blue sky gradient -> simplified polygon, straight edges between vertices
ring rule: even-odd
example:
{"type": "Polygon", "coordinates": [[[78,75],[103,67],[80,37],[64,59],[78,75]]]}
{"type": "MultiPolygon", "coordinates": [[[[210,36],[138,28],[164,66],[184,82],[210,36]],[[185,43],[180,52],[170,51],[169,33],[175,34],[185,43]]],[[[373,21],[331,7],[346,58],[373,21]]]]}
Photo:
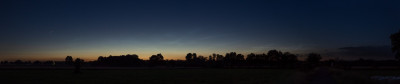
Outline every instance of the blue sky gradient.
{"type": "Polygon", "coordinates": [[[276,49],[301,54],[313,52],[328,53],[339,51],[343,47],[378,46],[390,46],[389,35],[399,30],[400,26],[400,10],[399,1],[393,0],[311,0],[304,1],[288,0],[218,0],[178,1],[154,0],[134,1],[112,0],[108,1],[96,0],[91,1],[71,0],[1,0],[0,5],[0,25],[1,29],[0,34],[1,55],[0,60],[13,60],[17,59],[34,60],[62,60],[65,56],[70,55],[90,60],[94,60],[99,56],[131,54],[138,54],[141,58],[146,59],[153,54],[162,53],[166,59],[183,59],[187,52],[195,52],[205,56],[215,53],[223,54],[229,52],[234,52],[246,54],[251,52],[258,53],[266,52],[271,49],[276,49]]]}

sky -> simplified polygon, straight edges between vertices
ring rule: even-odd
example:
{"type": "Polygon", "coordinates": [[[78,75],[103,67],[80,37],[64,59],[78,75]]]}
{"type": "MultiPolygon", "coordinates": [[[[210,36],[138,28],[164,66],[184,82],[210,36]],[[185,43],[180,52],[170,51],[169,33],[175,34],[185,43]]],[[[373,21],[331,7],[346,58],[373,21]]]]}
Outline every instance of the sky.
{"type": "Polygon", "coordinates": [[[137,54],[142,59],[148,59],[151,55],[161,53],[165,59],[183,59],[187,53],[196,53],[200,55],[207,56],[213,53],[222,54],[229,52],[235,52],[244,54],[255,53],[265,53],[269,50],[276,49],[285,52],[290,52],[301,55],[312,52],[319,53],[325,58],[356,59],[360,58],[383,59],[395,59],[390,50],[390,41],[389,36],[400,30],[400,1],[392,0],[183,0],[179,1],[169,0],[103,0],[0,0],[0,60],[62,60],[69,55],[75,58],[82,58],[86,60],[96,60],[98,56],[137,54]]]}

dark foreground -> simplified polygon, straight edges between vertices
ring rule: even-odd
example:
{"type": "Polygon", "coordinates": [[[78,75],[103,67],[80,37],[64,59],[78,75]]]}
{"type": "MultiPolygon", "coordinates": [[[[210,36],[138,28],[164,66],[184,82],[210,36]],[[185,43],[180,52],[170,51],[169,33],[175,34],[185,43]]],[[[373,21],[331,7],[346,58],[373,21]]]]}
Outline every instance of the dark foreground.
{"type": "Polygon", "coordinates": [[[7,84],[122,84],[130,84],[134,83],[139,84],[400,84],[400,70],[396,69],[392,70],[378,70],[372,69],[350,70],[337,69],[326,67],[321,67],[309,71],[290,69],[200,69],[202,68],[196,69],[109,69],[87,70],[82,70],[82,73],[74,75],[73,70],[67,69],[0,69],[0,82],[7,84]]]}
{"type": "Polygon", "coordinates": [[[109,84],[122,83],[127,84],[129,83],[144,84],[194,84],[192,83],[201,84],[252,84],[256,83],[269,84],[291,84],[301,82],[299,81],[295,81],[302,77],[296,77],[299,72],[293,70],[271,69],[132,69],[128,70],[82,70],[82,74],[73,74],[72,70],[0,70],[1,78],[3,83],[12,84],[21,83],[30,84],[34,83],[35,84],[109,84]]]}

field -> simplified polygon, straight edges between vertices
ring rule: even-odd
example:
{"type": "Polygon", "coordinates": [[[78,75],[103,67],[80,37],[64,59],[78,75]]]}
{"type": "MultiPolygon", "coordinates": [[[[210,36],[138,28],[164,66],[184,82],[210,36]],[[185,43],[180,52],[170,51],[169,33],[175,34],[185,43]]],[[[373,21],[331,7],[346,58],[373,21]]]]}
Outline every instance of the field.
{"type": "Polygon", "coordinates": [[[299,84],[304,83],[305,75],[295,70],[275,69],[129,69],[125,70],[83,70],[81,74],[73,74],[73,70],[0,70],[1,77],[1,81],[10,84],[22,83],[27,84],[95,84],[116,84],[120,83],[153,84],[299,84]]]}
{"type": "Polygon", "coordinates": [[[365,69],[347,70],[326,67],[322,68],[317,68],[314,70],[307,71],[294,69],[204,69],[200,68],[194,69],[148,69],[144,68],[134,69],[130,68],[126,69],[90,69],[82,70],[82,73],[78,74],[74,74],[72,69],[16,69],[10,70],[4,69],[0,69],[0,81],[7,84],[80,84],[124,84],[128,83],[145,84],[400,84],[400,71],[395,69],[380,70],[376,69],[365,69]]]}
{"type": "Polygon", "coordinates": [[[331,72],[333,77],[336,81],[339,84],[400,84],[400,70],[394,70],[396,69],[388,70],[384,70],[370,69],[352,70],[348,70],[332,69],[331,72]]]}

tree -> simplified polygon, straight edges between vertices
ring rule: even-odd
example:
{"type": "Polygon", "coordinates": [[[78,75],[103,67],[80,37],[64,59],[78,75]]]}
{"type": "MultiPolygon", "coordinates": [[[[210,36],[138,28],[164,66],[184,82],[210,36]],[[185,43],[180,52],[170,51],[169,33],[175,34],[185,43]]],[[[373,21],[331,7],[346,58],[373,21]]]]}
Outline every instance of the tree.
{"type": "Polygon", "coordinates": [[[306,65],[308,69],[310,69],[314,68],[319,65],[319,61],[323,58],[319,55],[321,54],[313,53],[308,54],[308,57],[306,59],[306,65]]]}
{"type": "Polygon", "coordinates": [[[97,61],[100,62],[100,63],[105,61],[105,57],[101,56],[99,56],[97,61]]]}
{"type": "Polygon", "coordinates": [[[214,52],[212,55],[212,61],[216,61],[216,58],[217,56],[214,52]]]}
{"type": "Polygon", "coordinates": [[[70,65],[73,64],[73,60],[72,56],[67,56],[65,59],[65,63],[70,65]]]}
{"type": "Polygon", "coordinates": [[[392,46],[392,50],[395,54],[395,58],[398,60],[400,60],[400,31],[396,33],[395,33],[390,36],[392,46]]]}
{"type": "Polygon", "coordinates": [[[193,58],[191,59],[197,59],[197,54],[195,53],[192,54],[193,58]]]}
{"type": "Polygon", "coordinates": [[[248,54],[246,59],[247,61],[251,61],[256,59],[256,55],[253,53],[249,53],[251,54],[248,54]]]}
{"type": "Polygon", "coordinates": [[[256,54],[252,53],[251,53],[249,54],[248,54],[246,58],[246,62],[249,64],[255,64],[256,62],[256,54]]]}
{"type": "Polygon", "coordinates": [[[38,65],[36,64],[41,64],[41,62],[37,60],[32,63],[35,64],[38,65]]]}
{"type": "Polygon", "coordinates": [[[158,55],[153,55],[150,57],[150,61],[163,61],[163,57],[162,54],[156,54],[158,55]]]}
{"type": "Polygon", "coordinates": [[[281,60],[284,62],[297,62],[298,60],[296,55],[289,52],[285,52],[282,56],[281,60]]]}
{"type": "Polygon", "coordinates": [[[164,60],[164,58],[161,53],[156,55],[158,56],[156,57],[160,58],[161,62],[162,61],[164,60]]]}
{"type": "Polygon", "coordinates": [[[17,60],[13,63],[16,64],[23,64],[23,61],[21,60],[17,60]]]}
{"type": "Polygon", "coordinates": [[[196,61],[201,62],[205,62],[207,59],[207,57],[202,56],[198,56],[196,60],[196,61]]]}
{"type": "Polygon", "coordinates": [[[291,67],[295,65],[295,64],[298,60],[296,55],[289,52],[285,52],[282,56],[281,58],[281,62],[280,60],[282,66],[289,67],[291,67]]]}
{"type": "Polygon", "coordinates": [[[320,54],[314,53],[310,53],[307,58],[306,61],[310,63],[316,64],[319,63],[319,62],[322,58],[320,54]]]}
{"type": "Polygon", "coordinates": [[[244,61],[245,60],[244,55],[240,54],[239,54],[236,56],[237,60],[242,61],[244,61]]]}
{"type": "Polygon", "coordinates": [[[188,53],[185,58],[186,58],[186,61],[191,61],[193,57],[192,53],[188,53]]]}
{"type": "Polygon", "coordinates": [[[224,56],[219,54],[216,54],[216,61],[222,61],[224,58],[224,56]]]}
{"type": "Polygon", "coordinates": [[[149,59],[149,61],[159,61],[161,59],[156,55],[152,55],[149,59]]]}
{"type": "Polygon", "coordinates": [[[80,68],[81,70],[81,66],[84,62],[85,61],[79,58],[77,58],[74,63],[75,69],[74,73],[81,73],[80,68]]]}
{"type": "Polygon", "coordinates": [[[268,56],[270,61],[275,62],[280,61],[281,58],[283,54],[281,51],[275,50],[270,50],[269,52],[268,50],[267,56],[268,56]]]}
{"type": "Polygon", "coordinates": [[[163,64],[163,62],[164,60],[162,55],[160,54],[156,54],[158,55],[152,55],[149,59],[149,60],[152,65],[163,64]]]}

